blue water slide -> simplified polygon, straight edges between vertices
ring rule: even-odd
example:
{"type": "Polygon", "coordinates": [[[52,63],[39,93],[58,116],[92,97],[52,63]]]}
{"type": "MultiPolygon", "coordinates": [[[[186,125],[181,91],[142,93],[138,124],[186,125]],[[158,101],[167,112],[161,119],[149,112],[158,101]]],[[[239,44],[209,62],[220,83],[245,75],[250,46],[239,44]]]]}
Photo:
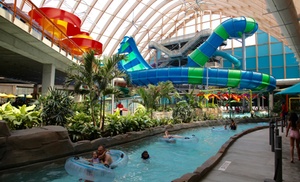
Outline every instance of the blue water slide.
{"type": "Polygon", "coordinates": [[[175,84],[185,84],[210,85],[222,87],[227,87],[243,89],[250,89],[254,91],[273,91],[276,87],[276,79],[272,76],[262,73],[240,70],[230,69],[202,68],[198,66],[208,61],[205,59],[215,55],[220,55],[233,63],[236,68],[240,67],[240,63],[237,59],[230,55],[216,52],[218,44],[231,37],[241,37],[243,33],[247,36],[252,35],[257,29],[257,23],[252,19],[242,17],[240,18],[235,18],[227,20],[215,29],[213,34],[208,38],[209,39],[189,55],[189,63],[195,66],[187,67],[163,68],[153,69],[144,59],[138,50],[135,42],[132,37],[125,37],[121,43],[118,53],[127,55],[127,61],[123,60],[118,63],[118,69],[125,70],[131,79],[132,84],[139,85],[157,84],[158,82],[171,81],[175,84]]]}

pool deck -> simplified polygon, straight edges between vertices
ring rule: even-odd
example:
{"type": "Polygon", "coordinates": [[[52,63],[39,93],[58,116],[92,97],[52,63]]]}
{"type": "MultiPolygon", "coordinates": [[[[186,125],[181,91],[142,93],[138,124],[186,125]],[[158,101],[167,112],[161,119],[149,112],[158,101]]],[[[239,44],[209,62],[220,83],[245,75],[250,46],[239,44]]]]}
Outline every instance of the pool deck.
{"type": "MultiPolygon", "coordinates": [[[[259,182],[270,181],[274,178],[275,170],[275,152],[272,152],[271,147],[269,144],[269,129],[261,129],[263,130],[258,130],[245,135],[234,142],[225,154],[220,161],[201,181],[208,182],[222,182],[226,181],[235,182],[259,182]]],[[[290,163],[289,142],[289,137],[285,137],[285,127],[284,129],[284,133],[281,132],[281,128],[279,128],[279,135],[282,136],[282,177],[283,181],[290,182],[298,182],[300,178],[300,162],[298,159],[296,148],[294,150],[294,163],[290,163]]]]}

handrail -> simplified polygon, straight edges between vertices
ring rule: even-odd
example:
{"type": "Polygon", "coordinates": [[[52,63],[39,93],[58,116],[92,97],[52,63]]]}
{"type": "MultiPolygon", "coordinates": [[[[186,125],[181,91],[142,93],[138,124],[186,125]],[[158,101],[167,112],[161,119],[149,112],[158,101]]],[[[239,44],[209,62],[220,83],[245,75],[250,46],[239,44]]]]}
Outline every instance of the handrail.
{"type": "MultiPolygon", "coordinates": [[[[27,15],[26,13],[17,7],[18,1],[23,1],[23,0],[14,0],[14,4],[8,4],[4,2],[0,1],[0,4],[8,10],[11,10],[13,16],[11,22],[15,23],[14,22],[16,17],[20,17],[22,21],[28,25],[29,25],[29,29],[28,32],[30,32],[32,28],[33,28],[41,33],[42,35],[40,40],[42,41],[45,37],[46,38],[51,42],[51,46],[56,45],[61,49],[59,50],[63,49],[66,53],[66,57],[69,54],[72,58],[76,57],[72,52],[69,47],[59,42],[61,41],[54,36],[54,31],[57,31],[63,38],[68,40],[72,46],[84,53],[84,51],[72,40],[54,23],[53,23],[51,19],[46,16],[42,11],[40,11],[38,7],[29,0],[24,0],[23,6],[25,3],[29,7],[31,11],[35,10],[38,13],[53,27],[53,31],[52,33],[47,31],[43,27],[36,23],[32,16],[27,15]]],[[[21,4],[20,2],[18,3],[21,4]]]]}

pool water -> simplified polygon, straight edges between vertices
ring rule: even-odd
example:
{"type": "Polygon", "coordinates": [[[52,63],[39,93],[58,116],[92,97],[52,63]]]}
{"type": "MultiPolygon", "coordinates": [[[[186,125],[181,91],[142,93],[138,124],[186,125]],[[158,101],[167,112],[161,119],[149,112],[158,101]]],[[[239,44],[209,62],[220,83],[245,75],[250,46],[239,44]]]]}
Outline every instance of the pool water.
{"type": "MultiPolygon", "coordinates": [[[[199,138],[199,143],[187,142],[167,143],[160,140],[160,136],[156,136],[139,141],[137,141],[114,147],[114,149],[118,149],[123,151],[128,155],[129,159],[127,166],[124,168],[115,168],[116,176],[114,182],[169,182],[180,177],[186,173],[190,173],[200,166],[213,155],[215,155],[222,145],[232,136],[243,131],[257,126],[268,125],[268,123],[249,123],[247,124],[239,124],[237,130],[234,131],[230,130],[221,131],[222,126],[216,126],[214,131],[211,127],[196,128],[178,132],[176,134],[184,136],[189,136],[194,135],[199,138]],[[141,154],[146,149],[150,155],[150,159],[146,161],[141,159],[141,154]]],[[[64,164],[51,164],[29,172],[22,171],[22,172],[11,175],[6,175],[1,181],[35,182],[72,182],[80,180],[72,176],[68,175],[64,169],[64,164]]],[[[173,131],[171,134],[175,134],[173,131]]],[[[85,157],[90,157],[90,155],[85,157]]]]}

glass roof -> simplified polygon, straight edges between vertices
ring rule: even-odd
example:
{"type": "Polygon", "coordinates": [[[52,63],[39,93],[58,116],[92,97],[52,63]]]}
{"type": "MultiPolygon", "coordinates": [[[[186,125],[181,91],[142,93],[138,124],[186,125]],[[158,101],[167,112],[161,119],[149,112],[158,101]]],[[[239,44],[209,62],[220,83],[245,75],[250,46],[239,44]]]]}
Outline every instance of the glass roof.
{"type": "MultiPolygon", "coordinates": [[[[244,16],[253,17],[258,23],[260,29],[268,33],[272,36],[287,43],[285,39],[282,35],[277,23],[272,14],[268,10],[265,0],[253,0],[249,1],[231,0],[30,0],[38,7],[52,7],[62,9],[78,16],[82,20],[81,30],[88,32],[94,40],[100,41],[103,45],[103,54],[108,56],[116,53],[120,43],[125,35],[134,37],[140,51],[145,59],[151,57],[151,50],[147,48],[149,41],[159,41],[168,38],[196,32],[198,30],[209,28],[213,28],[214,24],[218,24],[223,20],[229,17],[244,16]]],[[[28,12],[30,9],[23,0],[18,0],[17,5],[23,12],[28,12]]],[[[300,5],[298,0],[293,0],[298,10],[300,5]]],[[[6,3],[13,3],[15,0],[5,0],[6,3]]]]}

